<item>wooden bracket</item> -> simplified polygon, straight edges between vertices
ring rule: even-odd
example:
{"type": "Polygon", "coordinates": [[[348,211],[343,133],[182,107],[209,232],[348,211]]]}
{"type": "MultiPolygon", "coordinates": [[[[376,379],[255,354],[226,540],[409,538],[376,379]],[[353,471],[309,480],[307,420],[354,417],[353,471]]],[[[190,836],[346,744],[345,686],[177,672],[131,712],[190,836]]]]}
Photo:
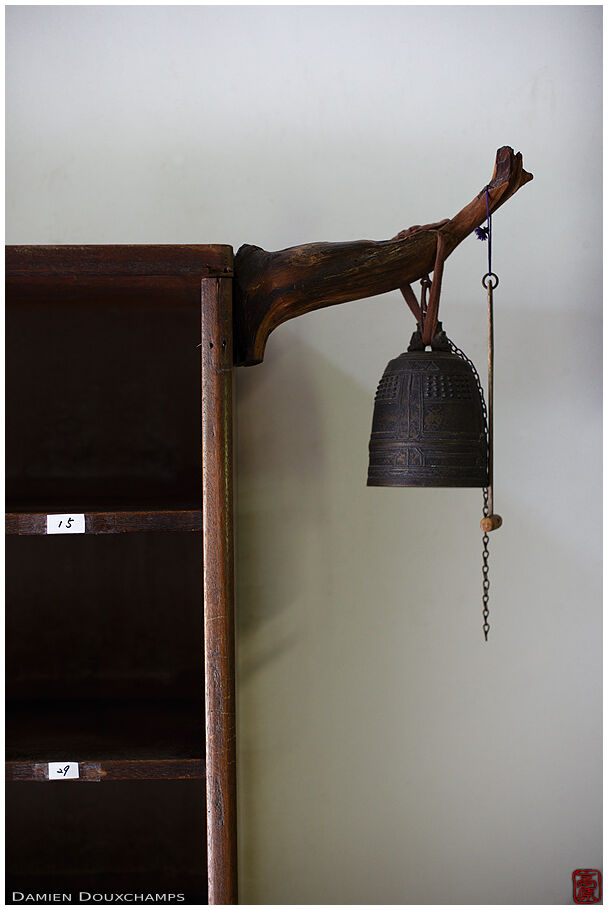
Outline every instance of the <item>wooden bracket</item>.
{"type": "MultiPolygon", "coordinates": [[[[385,293],[419,280],[433,270],[438,241],[442,243],[444,260],[477,227],[486,220],[486,189],[485,185],[478,195],[453,218],[426,225],[415,225],[384,241],[363,240],[343,243],[312,243],[270,253],[256,246],[244,245],[238,250],[234,262],[234,365],[252,365],[262,362],[266,343],[271,331],[287,320],[320,308],[385,293]]],[[[488,185],[490,213],[494,212],[521,187],[532,179],[532,175],[524,170],[522,155],[506,145],[497,151],[493,176],[488,185]]]]}

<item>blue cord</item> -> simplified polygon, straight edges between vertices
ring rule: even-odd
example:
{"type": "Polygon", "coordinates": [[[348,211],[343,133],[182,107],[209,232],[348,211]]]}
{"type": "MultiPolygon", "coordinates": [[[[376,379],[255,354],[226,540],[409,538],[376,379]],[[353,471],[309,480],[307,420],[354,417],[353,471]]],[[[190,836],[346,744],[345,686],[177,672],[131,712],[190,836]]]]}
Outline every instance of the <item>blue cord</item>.
{"type": "Polygon", "coordinates": [[[486,185],[486,199],[487,221],[487,227],[479,227],[475,229],[475,235],[482,241],[488,241],[488,274],[492,276],[492,219],[489,207],[489,187],[486,185]]]}

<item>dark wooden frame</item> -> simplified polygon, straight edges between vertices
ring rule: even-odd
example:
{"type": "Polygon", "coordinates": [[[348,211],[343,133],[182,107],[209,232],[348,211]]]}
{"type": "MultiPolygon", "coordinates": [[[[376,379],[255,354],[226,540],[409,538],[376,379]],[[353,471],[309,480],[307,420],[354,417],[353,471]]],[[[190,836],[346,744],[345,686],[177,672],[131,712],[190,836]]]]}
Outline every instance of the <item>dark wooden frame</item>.
{"type": "Polygon", "coordinates": [[[234,574],[232,497],[232,376],[233,366],[231,282],[221,278],[208,278],[202,281],[202,418],[204,579],[206,755],[207,764],[206,783],[208,881],[209,904],[237,904],[236,780],[236,732],[234,662],[234,574]]]}
{"type": "MultiPolygon", "coordinates": [[[[84,280],[91,286],[101,287],[108,281],[170,294],[172,288],[190,289],[201,299],[202,499],[201,510],[171,510],[85,512],[85,534],[103,534],[155,530],[178,531],[203,530],[203,594],[206,760],[172,760],[170,765],[152,760],[83,762],[81,780],[156,779],[202,778],[206,779],[208,904],[237,904],[234,648],[234,609],[232,499],[232,248],[225,246],[58,246],[10,247],[6,248],[6,287],[21,288],[20,293],[32,294],[54,279],[84,280]]],[[[23,512],[6,514],[6,533],[19,535],[46,534],[46,513],[23,512]]],[[[7,780],[45,780],[44,764],[37,761],[7,762],[7,780]]]]}

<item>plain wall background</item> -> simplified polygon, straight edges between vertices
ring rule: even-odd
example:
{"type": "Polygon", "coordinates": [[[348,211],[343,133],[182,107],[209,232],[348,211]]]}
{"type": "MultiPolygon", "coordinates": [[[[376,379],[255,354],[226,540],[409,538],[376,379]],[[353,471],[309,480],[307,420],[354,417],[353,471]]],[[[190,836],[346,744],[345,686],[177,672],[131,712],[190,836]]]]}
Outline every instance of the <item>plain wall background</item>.
{"type": "MultiPolygon", "coordinates": [[[[505,526],[491,537],[491,636],[484,645],[481,630],[480,490],[382,490],[364,486],[374,390],[387,361],[405,348],[414,323],[398,292],[317,312],[280,327],[270,338],[264,365],[238,371],[238,614],[240,869],[243,903],[570,903],[572,869],[601,866],[600,785],[601,7],[36,7],[7,8],[7,242],[14,243],[255,243],[272,250],[308,241],[390,237],[406,226],[452,216],[488,182],[498,146],[512,144],[536,177],[495,215],[496,327],[496,504],[505,526]]],[[[447,331],[485,373],[485,300],[480,284],[487,249],[472,236],[446,262],[441,312],[447,331]]]]}

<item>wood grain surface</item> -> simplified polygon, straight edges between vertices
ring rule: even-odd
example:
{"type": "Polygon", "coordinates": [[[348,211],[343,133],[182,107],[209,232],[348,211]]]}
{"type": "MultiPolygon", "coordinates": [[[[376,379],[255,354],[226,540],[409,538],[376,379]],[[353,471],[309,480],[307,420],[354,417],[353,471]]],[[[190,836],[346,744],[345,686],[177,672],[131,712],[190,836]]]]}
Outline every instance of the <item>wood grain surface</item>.
{"type": "MultiPolygon", "coordinates": [[[[235,365],[253,365],[262,361],[268,336],[278,326],[288,320],[320,308],[389,292],[418,280],[432,272],[435,264],[439,237],[442,243],[444,260],[477,227],[486,220],[486,186],[455,217],[431,224],[410,227],[389,240],[376,241],[364,240],[342,243],[312,243],[270,253],[256,246],[244,245],[237,251],[234,266],[235,365]]],[[[494,212],[521,187],[533,178],[524,170],[522,156],[507,146],[497,151],[494,173],[488,184],[490,212],[494,212]]]]}
{"type": "Polygon", "coordinates": [[[57,278],[64,274],[72,277],[85,276],[109,278],[114,279],[121,276],[165,276],[173,278],[189,275],[198,280],[201,275],[232,275],[233,257],[232,247],[227,245],[57,245],[15,246],[6,246],[5,270],[8,279],[16,278],[21,272],[29,280],[34,279],[36,275],[57,278]]]}
{"type": "MultiPolygon", "coordinates": [[[[154,760],[125,760],[79,761],[79,775],[78,779],[62,781],[64,783],[93,782],[127,780],[204,780],[205,774],[204,759],[192,759],[180,760],[176,759],[154,760]]],[[[20,762],[6,761],[6,781],[48,781],[48,763],[20,762]]]]}
{"type": "Polygon", "coordinates": [[[234,661],[234,611],[232,493],[232,335],[231,282],[225,279],[211,278],[202,281],[202,404],[203,506],[205,673],[208,898],[210,904],[237,904],[235,702],[234,661]]]}
{"type": "MultiPolygon", "coordinates": [[[[140,511],[85,512],[85,533],[94,535],[154,531],[202,531],[202,510],[151,510],[140,511]]],[[[53,513],[24,513],[7,513],[5,520],[5,533],[11,535],[46,535],[47,515],[53,513]]]]}
{"type": "Polygon", "coordinates": [[[49,762],[74,761],[80,764],[80,780],[138,780],[198,778],[204,779],[204,708],[202,699],[68,698],[8,699],[6,706],[6,738],[7,780],[47,780],[47,766],[49,762]]]}

